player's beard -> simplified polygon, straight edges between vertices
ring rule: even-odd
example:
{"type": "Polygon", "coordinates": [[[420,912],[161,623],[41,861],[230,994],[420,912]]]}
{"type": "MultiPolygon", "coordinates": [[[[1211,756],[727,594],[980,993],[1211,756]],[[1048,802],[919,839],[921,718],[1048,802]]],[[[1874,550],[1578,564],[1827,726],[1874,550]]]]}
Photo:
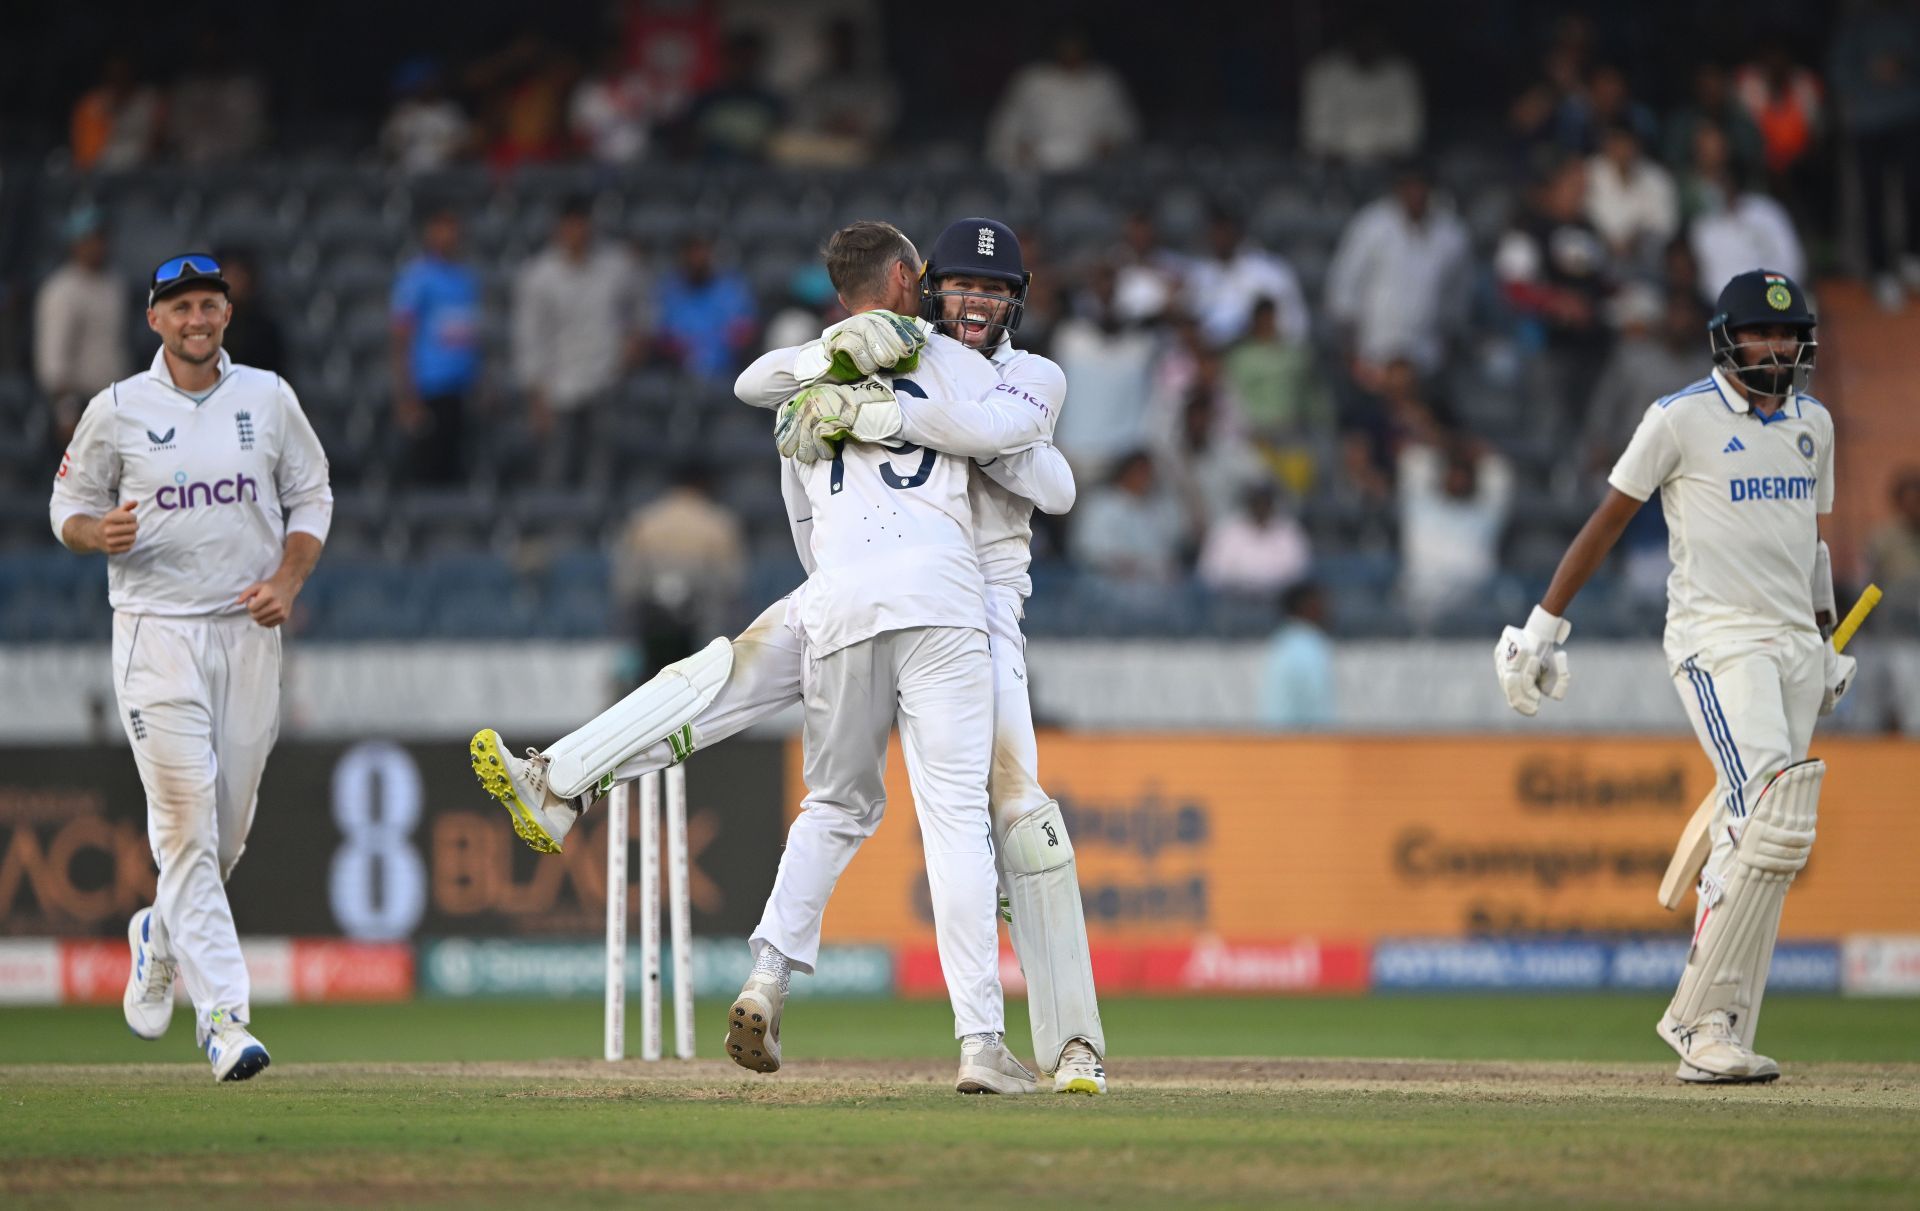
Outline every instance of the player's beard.
{"type": "Polygon", "coordinates": [[[955,314],[944,323],[953,338],[973,349],[983,351],[990,349],[1005,337],[1011,312],[1011,302],[997,296],[970,295],[949,300],[955,314]],[[964,318],[969,312],[981,316],[984,322],[976,329],[967,325],[964,318]]]}
{"type": "Polygon", "coordinates": [[[170,351],[174,357],[190,365],[205,365],[218,360],[222,346],[222,333],[216,332],[211,334],[211,338],[204,352],[193,352],[187,342],[188,336],[184,333],[174,344],[170,351]]]}

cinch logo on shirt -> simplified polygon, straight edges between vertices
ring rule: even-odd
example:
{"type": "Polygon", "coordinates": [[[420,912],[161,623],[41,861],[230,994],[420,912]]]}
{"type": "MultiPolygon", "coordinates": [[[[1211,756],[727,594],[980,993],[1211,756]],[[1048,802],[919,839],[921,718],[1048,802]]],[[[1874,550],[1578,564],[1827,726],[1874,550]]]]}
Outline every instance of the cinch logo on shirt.
{"type": "Polygon", "coordinates": [[[1755,477],[1734,478],[1730,482],[1730,499],[1735,502],[1750,500],[1796,500],[1807,499],[1813,496],[1816,479],[1811,476],[1761,476],[1755,477]]]}
{"type": "Polygon", "coordinates": [[[211,482],[187,481],[184,471],[176,474],[176,484],[163,487],[155,493],[155,502],[158,508],[169,511],[199,507],[205,505],[240,503],[244,497],[247,501],[258,502],[258,482],[244,474],[211,482]]]}

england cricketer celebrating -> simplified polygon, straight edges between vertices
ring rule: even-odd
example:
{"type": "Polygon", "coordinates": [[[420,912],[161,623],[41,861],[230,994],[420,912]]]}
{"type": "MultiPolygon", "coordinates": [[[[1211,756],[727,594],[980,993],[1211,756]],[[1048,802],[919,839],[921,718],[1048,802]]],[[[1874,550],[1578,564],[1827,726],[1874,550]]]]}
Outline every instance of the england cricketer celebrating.
{"type": "Polygon", "coordinates": [[[163,262],[151,276],[147,322],[163,342],[148,371],[114,384],[89,402],[55,479],[50,508],[52,529],[73,552],[107,554],[113,620],[113,678],[122,717],[147,796],[149,842],[159,871],[154,906],[136,913],[128,926],[133,963],[123,1003],[128,1026],[142,1038],[159,1039],[170,1027],[176,971],[195,1009],[197,1038],[217,1080],[245,1080],[269,1066],[268,1050],[250,1032],[249,980],[224,886],[246,845],[259,781],[278,729],[282,625],[321,551],[333,512],[326,458],[290,387],[276,374],[232,363],[220,345],[232,311],[220,266],[209,256],[189,254],[163,262]]]}
{"type": "MultiPolygon", "coordinates": [[[[995,687],[995,738],[990,790],[1001,882],[1008,892],[1012,940],[1028,981],[1036,1058],[1058,1092],[1105,1093],[1104,1048],[1071,847],[1057,804],[1040,791],[1019,622],[1031,585],[1027,573],[1032,509],[1064,514],[1075,499],[1071,470],[1050,443],[1009,451],[1024,436],[1000,414],[970,406],[946,411],[913,430],[917,441],[953,453],[978,450],[970,488],[977,555],[985,578],[995,687]]],[[[799,634],[786,625],[785,603],[776,603],[741,635],[663,673],[623,702],[549,749],[553,788],[605,786],[683,760],[695,747],[708,747],[798,700],[802,661],[799,634]]],[[[1028,278],[1013,233],[994,220],[968,219],[952,224],[936,243],[920,278],[920,314],[958,341],[986,356],[998,374],[1003,403],[1037,407],[1049,438],[1065,400],[1065,381],[1055,364],[1013,347],[1028,278]]],[[[888,312],[871,309],[835,327],[805,347],[768,353],[741,375],[736,391],[749,403],[776,408],[836,355],[848,359],[843,378],[895,368],[917,356],[926,336],[888,312]]],[[[537,825],[538,848],[557,844],[576,812],[548,788],[548,806],[532,811],[503,795],[524,837],[537,825]]],[[[476,737],[476,770],[495,793],[512,786],[499,771],[528,769],[515,757],[492,758],[499,741],[476,737]]],[[[796,525],[796,542],[810,567],[810,535],[796,525]]],[[[811,512],[789,496],[798,520],[811,512]]],[[[921,403],[910,396],[897,402],[911,411],[921,403]]]]}
{"type": "Polygon", "coordinates": [[[1717,777],[1712,851],[1697,887],[1696,926],[1684,973],[1657,1032],[1680,1055],[1679,1079],[1705,1083],[1769,1082],[1780,1074],[1776,1062],[1754,1051],[1756,1028],[1784,899],[1813,842],[1824,762],[1807,757],[1816,715],[1829,713],[1848,687],[1856,661],[1836,652],[1826,631],[1834,619],[1833,587],[1816,519],[1833,508],[1834,428],[1828,410],[1805,392],[1816,362],[1815,317],[1801,288],[1784,275],[1757,269],[1735,277],[1722,291],[1708,329],[1714,372],[1651,405],[1609,477],[1610,490],[1562,559],[1543,600],[1523,627],[1506,627],[1494,654],[1500,683],[1515,711],[1533,716],[1543,696],[1563,698],[1569,684],[1564,613],[1642,503],[1658,490],[1670,532],[1671,571],[1665,644],[1672,679],[1717,777]]]}

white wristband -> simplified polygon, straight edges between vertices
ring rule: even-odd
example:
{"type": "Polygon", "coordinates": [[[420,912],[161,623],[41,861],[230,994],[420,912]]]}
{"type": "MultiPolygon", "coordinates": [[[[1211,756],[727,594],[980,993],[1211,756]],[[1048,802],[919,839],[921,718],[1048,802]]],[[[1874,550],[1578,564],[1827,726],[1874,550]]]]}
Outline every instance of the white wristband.
{"type": "Polygon", "coordinates": [[[1535,605],[1524,628],[1527,634],[1550,645],[1563,644],[1569,636],[1571,627],[1569,622],[1546,611],[1542,606],[1535,605]]]}

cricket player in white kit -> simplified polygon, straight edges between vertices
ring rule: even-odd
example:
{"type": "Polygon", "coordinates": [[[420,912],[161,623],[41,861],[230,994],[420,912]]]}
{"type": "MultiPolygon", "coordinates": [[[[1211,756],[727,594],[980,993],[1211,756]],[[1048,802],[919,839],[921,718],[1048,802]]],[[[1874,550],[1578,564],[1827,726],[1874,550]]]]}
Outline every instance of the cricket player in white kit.
{"type": "Polygon", "coordinates": [[[1723,290],[1709,328],[1713,374],[1651,405],[1609,478],[1610,491],[1565,555],[1542,601],[1524,627],[1507,627],[1496,649],[1496,671],[1513,708],[1534,715],[1543,695],[1563,698],[1569,681],[1564,643],[1571,629],[1562,616],[1640,505],[1658,489],[1670,532],[1671,571],[1665,648],[1673,681],[1717,777],[1712,851],[1699,882],[1695,930],[1685,972],[1657,1031],[1680,1056],[1679,1079],[1705,1083],[1760,1082],[1779,1076],[1777,1063],[1753,1050],[1757,1022],[1786,891],[1811,850],[1824,762],[1807,758],[1816,716],[1830,712],[1851,682],[1855,661],[1834,651],[1830,629],[1838,615],[1817,517],[1833,509],[1834,428],[1826,408],[1805,392],[1816,361],[1815,318],[1800,287],[1783,275],[1758,269],[1735,277],[1723,290]]]}
{"type": "Polygon", "coordinates": [[[133,965],[123,1004],[128,1024],[139,1037],[157,1040],[170,1027],[176,971],[195,1009],[197,1039],[218,1080],[245,1080],[269,1065],[269,1053],[250,1032],[249,980],[224,885],[243,852],[255,811],[257,787],[278,729],[281,647],[279,630],[321,552],[333,510],[325,456],[290,387],[277,374],[233,364],[220,345],[231,314],[227,284],[213,258],[193,253],[163,262],[151,279],[147,319],[163,343],[148,371],[112,385],[88,404],[55,480],[50,509],[53,530],[72,551],[108,555],[110,601],[114,609],[113,677],[122,717],[147,796],[149,841],[159,871],[154,906],[135,914],[128,929],[133,965]]]}
{"type": "MultiPolygon", "coordinates": [[[[1012,941],[1028,980],[1036,1056],[1059,1092],[1104,1093],[1104,1048],[1071,849],[1059,808],[1040,791],[1019,621],[1030,586],[1027,571],[1032,508],[1064,513],[1074,501],[1072,472],[1051,444],[1009,450],[1031,434],[1023,417],[969,404],[925,415],[909,395],[910,434],[918,443],[955,453],[978,452],[971,490],[976,550],[987,583],[989,630],[995,668],[995,744],[990,782],[997,856],[1010,907],[1012,941]]],[[[553,848],[572,822],[577,806],[554,792],[582,788],[587,798],[619,779],[635,777],[683,759],[696,747],[708,747],[799,699],[802,644],[778,602],[729,645],[725,640],[671,669],[545,752],[552,763],[545,807],[530,793],[523,807],[500,771],[527,768],[486,731],[476,738],[475,770],[513,812],[516,826],[535,848],[553,848]]],[[[1027,280],[1012,233],[993,220],[961,220],[944,232],[922,277],[920,311],[968,346],[986,355],[1001,381],[994,399],[1039,409],[1048,438],[1064,403],[1065,379],[1051,362],[1015,349],[1007,335],[1018,323],[1027,280]]],[[[915,357],[925,337],[885,311],[866,311],[798,350],[775,350],[743,373],[735,389],[746,402],[776,408],[825,367],[833,353],[854,354],[841,379],[915,357]]],[[[795,528],[803,562],[812,565],[803,524],[795,528]]],[[[812,509],[802,497],[793,516],[806,519],[812,509]]]]}

